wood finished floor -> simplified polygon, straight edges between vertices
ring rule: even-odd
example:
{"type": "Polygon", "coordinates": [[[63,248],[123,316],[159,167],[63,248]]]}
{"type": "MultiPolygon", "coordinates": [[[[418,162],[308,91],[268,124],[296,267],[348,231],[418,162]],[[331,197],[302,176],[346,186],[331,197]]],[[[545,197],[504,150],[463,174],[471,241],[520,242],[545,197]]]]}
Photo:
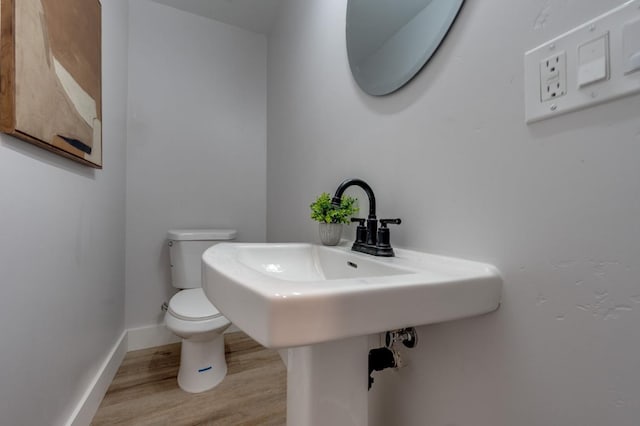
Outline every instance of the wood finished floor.
{"type": "Polygon", "coordinates": [[[286,424],[286,370],[277,352],[264,348],[243,333],[225,334],[225,348],[229,372],[222,383],[212,390],[197,394],[192,394],[182,391],[176,383],[180,356],[180,343],[131,352],[127,354],[93,420],[92,425],[169,425],[173,426],[202,425],[244,426],[259,425],[278,426],[286,424]]]}

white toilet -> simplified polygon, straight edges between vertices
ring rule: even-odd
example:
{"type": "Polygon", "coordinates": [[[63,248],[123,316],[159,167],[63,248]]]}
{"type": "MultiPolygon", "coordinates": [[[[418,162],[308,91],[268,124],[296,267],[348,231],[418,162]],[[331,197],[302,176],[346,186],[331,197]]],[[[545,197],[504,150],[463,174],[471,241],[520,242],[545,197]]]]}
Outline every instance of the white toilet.
{"type": "Polygon", "coordinates": [[[184,391],[195,393],[211,389],[220,383],[227,374],[227,366],[225,358],[223,333],[231,324],[206,297],[202,288],[201,277],[201,258],[204,251],[211,246],[220,242],[235,239],[236,230],[193,229],[191,230],[173,230],[168,232],[168,241],[170,257],[172,286],[182,289],[170,299],[165,317],[165,323],[168,329],[182,338],[181,359],[178,376],[178,384],[184,391]]]}

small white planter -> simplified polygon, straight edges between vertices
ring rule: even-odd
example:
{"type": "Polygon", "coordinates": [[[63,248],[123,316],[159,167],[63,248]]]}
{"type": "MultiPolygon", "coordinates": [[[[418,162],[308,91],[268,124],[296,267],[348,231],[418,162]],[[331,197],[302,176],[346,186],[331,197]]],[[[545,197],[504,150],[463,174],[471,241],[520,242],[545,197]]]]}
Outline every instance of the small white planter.
{"type": "Polygon", "coordinates": [[[338,223],[319,223],[319,233],[322,244],[330,246],[334,246],[338,244],[340,240],[342,232],[342,224],[338,223]]]}

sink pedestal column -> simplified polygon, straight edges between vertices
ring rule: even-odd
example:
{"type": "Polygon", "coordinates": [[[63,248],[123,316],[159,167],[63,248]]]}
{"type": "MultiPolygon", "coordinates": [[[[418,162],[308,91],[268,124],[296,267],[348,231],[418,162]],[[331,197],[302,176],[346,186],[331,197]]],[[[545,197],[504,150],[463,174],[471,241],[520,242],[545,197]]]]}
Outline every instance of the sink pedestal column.
{"type": "Polygon", "coordinates": [[[287,385],[287,426],[325,426],[329,425],[352,426],[368,426],[368,336],[357,337],[308,346],[293,348],[288,350],[287,385]]]}

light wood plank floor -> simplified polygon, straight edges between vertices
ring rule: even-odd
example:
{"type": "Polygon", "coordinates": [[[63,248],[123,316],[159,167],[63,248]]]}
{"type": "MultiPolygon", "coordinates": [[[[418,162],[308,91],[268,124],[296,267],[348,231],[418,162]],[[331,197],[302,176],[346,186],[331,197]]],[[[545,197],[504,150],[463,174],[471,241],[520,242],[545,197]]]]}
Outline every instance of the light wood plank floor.
{"type": "Polygon", "coordinates": [[[286,424],[286,370],[276,351],[264,348],[243,333],[230,333],[225,335],[225,349],[227,353],[228,373],[222,383],[212,390],[197,394],[191,394],[183,391],[176,385],[180,354],[180,343],[127,353],[91,425],[169,425],[173,426],[194,425],[238,426],[261,425],[279,426],[286,424]]]}

